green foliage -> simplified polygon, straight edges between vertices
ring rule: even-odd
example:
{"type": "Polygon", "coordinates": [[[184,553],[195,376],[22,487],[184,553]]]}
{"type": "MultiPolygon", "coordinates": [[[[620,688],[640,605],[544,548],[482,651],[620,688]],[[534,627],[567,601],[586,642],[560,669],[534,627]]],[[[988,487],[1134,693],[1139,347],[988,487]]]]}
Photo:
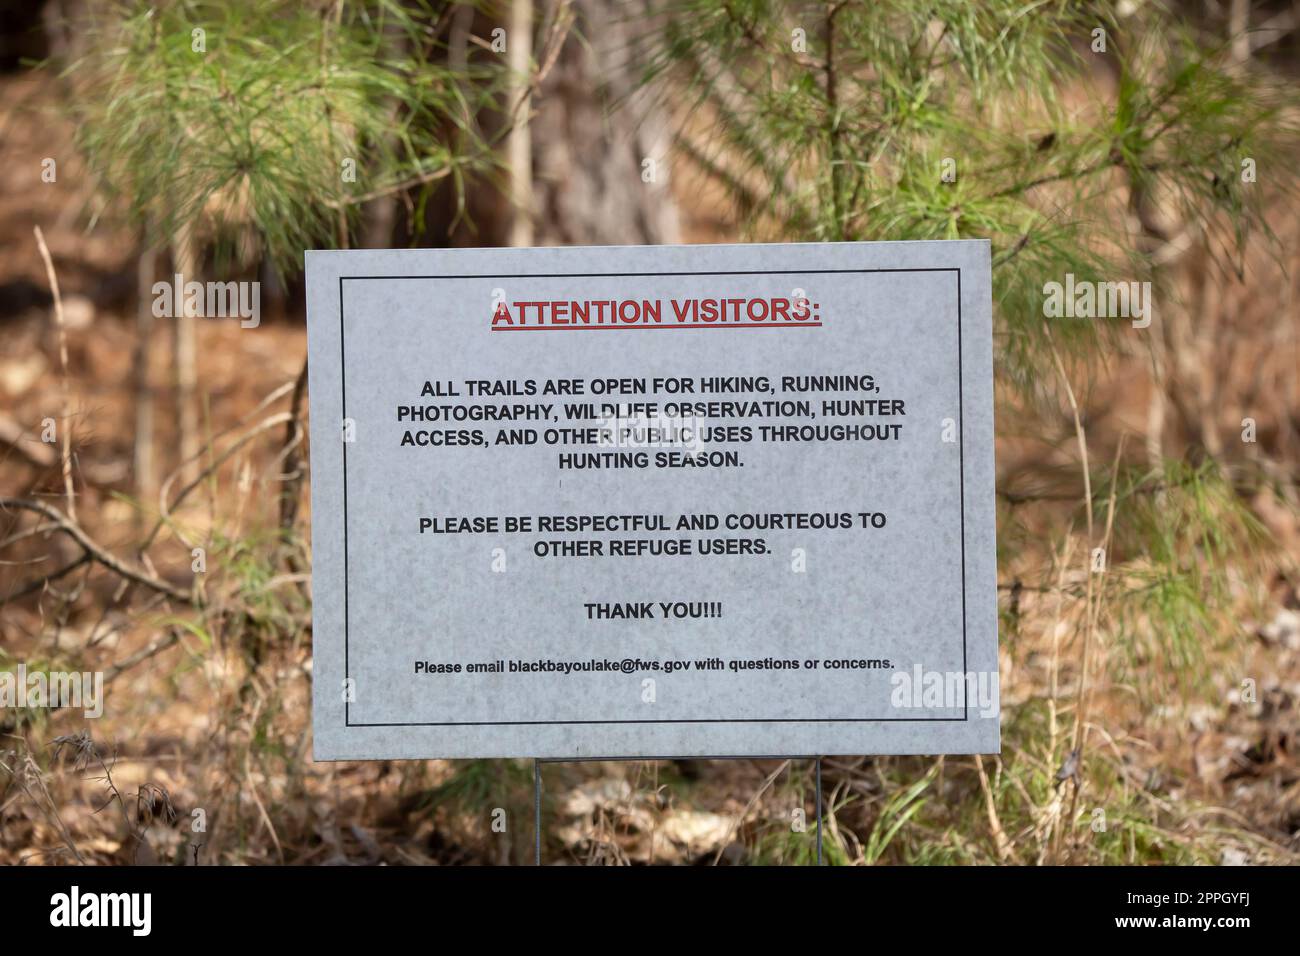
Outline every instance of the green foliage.
{"type": "MultiPolygon", "coordinates": [[[[1121,475],[1114,494],[1127,519],[1117,524],[1112,556],[1118,559],[1141,557],[1102,579],[1108,587],[1106,598],[1122,653],[1114,664],[1127,675],[1140,666],[1155,695],[1197,684],[1206,677],[1204,664],[1220,633],[1235,634],[1236,626],[1215,627],[1214,608],[1228,604],[1232,571],[1251,573],[1251,556],[1265,540],[1265,530],[1211,461],[1194,465],[1171,460],[1160,471],[1121,475]]],[[[1103,486],[1097,498],[1107,498],[1111,491],[1103,486]]]]}
{"type": "Polygon", "coordinates": [[[532,859],[533,813],[533,773],[528,761],[505,759],[474,759],[452,762],[452,772],[439,784],[431,788],[416,790],[414,806],[417,813],[438,820],[439,826],[462,839],[485,846],[491,842],[498,853],[502,847],[500,841],[505,839],[516,864],[532,859]],[[494,830],[498,811],[505,811],[501,821],[510,829],[499,832],[494,830]]]}
{"type": "Polygon", "coordinates": [[[895,791],[884,804],[869,834],[863,849],[863,859],[866,864],[873,865],[881,861],[884,855],[901,830],[923,809],[927,801],[926,794],[937,775],[937,766],[931,769],[926,775],[895,791]]]}
{"type": "MultiPolygon", "coordinates": [[[[37,707],[21,706],[17,704],[0,706],[0,735],[18,735],[29,731],[41,735],[49,724],[53,711],[47,706],[49,694],[46,689],[44,701],[37,707]]],[[[43,659],[33,660],[29,659],[21,661],[0,647],[0,673],[8,675],[5,679],[12,683],[12,687],[22,701],[26,692],[18,684],[19,664],[25,665],[25,675],[45,674],[47,683],[51,672],[62,671],[72,669],[60,663],[43,659]]]]}
{"type": "Polygon", "coordinates": [[[421,802],[424,807],[431,810],[442,804],[452,804],[469,813],[483,816],[494,807],[502,805],[504,794],[520,805],[525,802],[533,783],[531,769],[525,761],[511,760],[475,759],[455,762],[456,772],[445,781],[427,792],[421,802]]]}
{"type": "MultiPolygon", "coordinates": [[[[817,866],[817,816],[813,768],[795,764],[780,791],[781,797],[774,802],[783,809],[755,821],[752,840],[745,858],[746,865],[817,866]],[[803,811],[802,828],[793,827],[794,817],[792,811],[796,807],[803,811]]],[[[856,795],[837,796],[829,793],[825,798],[823,826],[823,866],[847,865],[852,862],[844,846],[829,836],[832,820],[860,801],[856,795]]],[[[735,835],[744,839],[743,831],[735,835]]]]}
{"type": "Polygon", "coordinates": [[[171,239],[182,228],[203,228],[228,256],[250,227],[268,255],[287,273],[301,268],[303,248],[344,244],[363,199],[445,178],[462,187],[465,174],[491,165],[489,147],[475,124],[475,113],[495,102],[502,73],[499,57],[481,57],[455,69],[439,56],[444,22],[425,4],[380,0],[364,3],[311,4],[290,0],[179,0],[157,4],[127,0],[93,10],[85,28],[92,36],[87,55],[68,69],[77,91],[80,144],[105,185],[122,196],[151,231],[150,241],[171,239]],[[354,164],[355,180],[345,173],[345,164],[354,164]]]}
{"type": "Polygon", "coordinates": [[[222,569],[248,627],[269,639],[278,636],[292,636],[296,634],[303,616],[308,609],[305,597],[281,578],[275,560],[277,553],[275,546],[279,529],[274,532],[254,529],[235,539],[214,533],[210,547],[210,560],[222,569]]]}
{"type": "MultiPolygon", "coordinates": [[[[1218,212],[1229,214],[1240,246],[1255,221],[1259,194],[1241,180],[1239,165],[1246,157],[1274,170],[1295,132],[1278,113],[1287,91],[1232,69],[1219,50],[1202,50],[1175,17],[1155,3],[1140,4],[1121,17],[1118,3],[1065,0],[885,0],[833,3],[762,0],[667,0],[667,43],[648,55],[647,80],[669,75],[689,86],[697,104],[680,148],[727,188],[752,234],[802,240],[907,240],[984,237],[993,241],[1000,372],[1028,393],[1045,368],[1042,285],[1072,273],[1080,280],[1149,278],[1150,262],[1127,244],[1129,209],[1116,193],[1128,185],[1133,199],[1158,194],[1190,222],[1204,223],[1218,212]],[[1106,52],[1092,50],[1097,28],[1106,30],[1106,52]]],[[[1114,323],[1064,322],[1052,329],[1058,345],[1078,355],[1115,332],[1114,323]]]]}

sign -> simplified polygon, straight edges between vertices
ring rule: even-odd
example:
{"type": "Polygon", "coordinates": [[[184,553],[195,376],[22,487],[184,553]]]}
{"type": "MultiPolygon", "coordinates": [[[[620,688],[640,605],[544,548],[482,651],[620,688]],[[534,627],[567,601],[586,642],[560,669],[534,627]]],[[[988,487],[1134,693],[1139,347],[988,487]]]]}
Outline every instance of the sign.
{"type": "Polygon", "coordinates": [[[647,247],[307,252],[314,618],[314,743],[316,759],[472,757],[617,757],[991,752],[999,749],[990,259],[985,241],[647,247]]]}

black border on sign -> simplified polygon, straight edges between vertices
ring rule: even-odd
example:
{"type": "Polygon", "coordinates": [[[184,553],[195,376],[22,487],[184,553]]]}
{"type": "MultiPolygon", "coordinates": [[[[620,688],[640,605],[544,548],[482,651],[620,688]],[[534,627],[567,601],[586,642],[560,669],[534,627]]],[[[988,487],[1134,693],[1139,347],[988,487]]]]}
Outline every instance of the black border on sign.
{"type": "MultiPolygon", "coordinates": [[[[957,274],[957,326],[959,433],[959,498],[961,538],[962,627],[963,673],[967,672],[967,617],[964,488],[964,443],[961,267],[918,267],[918,268],[664,271],[599,273],[456,274],[438,275],[375,275],[339,276],[340,367],[342,418],[346,422],[346,364],[343,293],[345,280],[355,280],[450,279],[454,280],[481,279],[730,275],[795,275],[814,274],[952,272],[957,274]]],[[[963,717],[815,718],[732,718],[580,720],[404,722],[354,723],[350,719],[350,702],[345,701],[345,727],[479,726],[648,724],[778,723],[853,723],[964,722],[969,719],[969,703],[963,694],[963,717]]],[[[343,441],[343,505],[345,680],[349,679],[349,668],[347,450],[348,442],[343,441]]]]}

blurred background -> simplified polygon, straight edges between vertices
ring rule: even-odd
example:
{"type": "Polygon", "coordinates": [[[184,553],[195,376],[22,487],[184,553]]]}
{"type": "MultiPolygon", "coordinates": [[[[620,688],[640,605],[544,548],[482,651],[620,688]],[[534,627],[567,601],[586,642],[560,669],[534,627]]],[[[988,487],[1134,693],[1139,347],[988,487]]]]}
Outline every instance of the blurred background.
{"type": "MultiPolygon", "coordinates": [[[[104,715],[0,699],[0,862],[131,864],[518,864],[533,860],[532,761],[311,762],[311,600],[302,259],[303,249],[988,238],[994,243],[1003,754],[983,757],[826,757],[823,768],[828,863],[1272,864],[1300,861],[1300,327],[1295,180],[1300,4],[1292,0],[1083,3],[652,0],[89,2],[0,0],[0,671],[101,673],[104,715]],[[1126,315],[1050,316],[1045,285],[1081,281],[1151,283],[1150,324],[1126,315]],[[208,317],[173,308],[174,279],[256,284],[257,315],[208,317]]],[[[808,760],[545,763],[542,843],[547,863],[733,865],[813,862],[817,805],[808,760]]]]}

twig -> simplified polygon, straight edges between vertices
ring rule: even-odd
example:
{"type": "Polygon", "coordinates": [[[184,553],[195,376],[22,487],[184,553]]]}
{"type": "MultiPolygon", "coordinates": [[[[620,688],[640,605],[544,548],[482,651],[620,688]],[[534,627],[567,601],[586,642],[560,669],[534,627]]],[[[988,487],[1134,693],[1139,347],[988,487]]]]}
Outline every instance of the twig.
{"type": "Polygon", "coordinates": [[[158,251],[156,246],[150,246],[141,253],[137,265],[137,294],[139,299],[136,316],[136,341],[132,364],[132,375],[134,382],[135,428],[132,465],[135,493],[140,501],[147,500],[152,494],[155,475],[154,400],[149,368],[154,322],[152,306],[145,293],[152,288],[158,251]]]}
{"type": "Polygon", "coordinates": [[[329,200],[324,204],[333,209],[341,210],[349,206],[361,204],[407,190],[419,185],[423,185],[441,180],[451,174],[451,167],[441,167],[365,193],[336,200],[329,200]]]}
{"type": "Polygon", "coordinates": [[[22,757],[24,767],[10,767],[0,759],[0,765],[18,785],[30,801],[42,812],[57,831],[72,854],[79,864],[85,865],[86,861],[79,851],[71,833],[61,818],[45,784],[38,766],[28,753],[22,757]],[[33,794],[27,783],[28,778],[33,780],[41,794],[46,799],[44,804],[33,794]]]}
{"type": "Polygon", "coordinates": [[[1004,830],[1000,822],[995,803],[981,754],[975,754],[975,764],[984,798],[991,831],[994,841],[998,859],[1003,862],[1007,861],[1011,853],[1011,846],[1004,830]]]}
{"type": "Polygon", "coordinates": [[[122,577],[189,604],[197,603],[191,595],[141,569],[134,568],[92,540],[79,525],[52,506],[34,499],[0,496],[0,508],[15,508],[31,511],[42,515],[54,523],[58,529],[68,535],[94,560],[122,577]]]}
{"type": "Polygon", "coordinates": [[[302,460],[297,451],[302,439],[301,410],[307,382],[308,361],[305,356],[302,366],[295,383],[290,405],[290,419],[286,426],[282,457],[283,461],[282,468],[285,478],[280,497],[280,529],[286,536],[296,521],[303,474],[302,460]]]}
{"type": "MultiPolygon", "coordinates": [[[[532,153],[531,129],[527,123],[512,123],[506,142],[508,169],[509,199],[512,210],[508,241],[511,247],[529,247],[534,241],[532,153]]],[[[509,68],[512,82],[521,91],[516,111],[528,113],[533,84],[526,79],[532,52],[532,0],[511,0],[510,15],[509,68]]]]}
{"type": "Polygon", "coordinates": [[[46,524],[40,524],[39,522],[30,528],[21,531],[17,531],[5,538],[0,540],[0,550],[27,538],[52,531],[57,530],[57,526],[46,524]]]}
{"type": "Polygon", "coordinates": [[[83,553],[80,557],[58,569],[33,580],[0,598],[0,605],[16,600],[44,587],[49,583],[60,579],[90,561],[90,555],[83,553]]]}
{"type": "Polygon", "coordinates": [[[170,505],[166,503],[171,484],[185,466],[184,462],[177,470],[171,474],[160,489],[160,517],[141,545],[140,551],[148,548],[158,533],[169,520],[171,511],[210,474],[218,468],[240,448],[261,433],[288,421],[292,416],[288,413],[279,413],[265,419],[253,429],[242,436],[208,464],[201,472],[182,488],[170,505]]]}
{"type": "Polygon", "coordinates": [[[71,422],[68,375],[68,356],[66,330],[60,288],[50,253],[40,226],[34,226],[34,233],[47,274],[53,298],[55,319],[58,337],[61,372],[61,384],[63,396],[62,435],[62,468],[69,520],[76,522],[76,517],[71,460],[71,422]]]}
{"type": "Polygon", "coordinates": [[[730,825],[727,832],[721,841],[713,860],[713,865],[717,866],[732,836],[754,808],[761,797],[771,786],[778,777],[790,767],[792,760],[786,759],[768,776],[752,797],[740,815],[730,825]]]}
{"type": "MultiPolygon", "coordinates": [[[[175,317],[175,329],[173,343],[174,376],[179,455],[183,462],[193,461],[200,454],[199,431],[197,360],[198,312],[188,297],[175,317]]],[[[172,256],[175,267],[183,282],[197,279],[200,272],[200,240],[191,222],[179,227],[172,244],[172,256]]]]}
{"type": "Polygon", "coordinates": [[[179,642],[179,630],[173,626],[166,634],[145,647],[135,652],[107,669],[104,673],[104,682],[109,683],[122,673],[153,657],[163,651],[179,642]]]}
{"type": "MultiPolygon", "coordinates": [[[[1087,546],[1084,557],[1086,574],[1085,605],[1085,632],[1081,654],[1081,666],[1078,691],[1078,701],[1082,701],[1086,692],[1090,657],[1093,619],[1091,611],[1093,600],[1093,587],[1092,554],[1094,525],[1091,482],[1086,436],[1078,404],[1063,363],[1051,334],[1050,326],[1044,322],[1044,329],[1054,363],[1070,404],[1081,458],[1080,465],[1084,483],[1084,498],[1087,528],[1087,546]]],[[[1082,726],[1078,718],[1077,704],[1073,737],[1073,748],[1065,764],[1070,765],[1069,777],[1072,787],[1070,804],[1065,823],[1072,828],[1079,790],[1082,726]]],[[[1059,847],[1059,828],[1053,846],[1059,847]]]]}
{"type": "Polygon", "coordinates": [[[831,187],[831,203],[835,224],[834,239],[844,239],[844,224],[842,204],[842,184],[844,172],[842,158],[842,132],[840,126],[840,112],[837,65],[835,54],[835,18],[840,8],[840,4],[828,9],[825,19],[825,30],[826,56],[824,67],[827,104],[826,133],[829,148],[831,187]]]}
{"type": "Polygon", "coordinates": [[[546,79],[557,60],[575,18],[572,8],[572,0],[562,0],[551,23],[538,69],[527,86],[522,89],[514,106],[510,111],[507,127],[502,134],[509,135],[519,121],[519,115],[546,79]]]}
{"type": "Polygon", "coordinates": [[[1049,738],[1048,755],[1051,762],[1055,765],[1058,728],[1058,717],[1057,704],[1059,688],[1060,654],[1060,636],[1062,611],[1065,589],[1065,577],[1070,564],[1074,543],[1072,537],[1063,543],[1059,560],[1056,593],[1056,599],[1051,626],[1051,640],[1052,650],[1048,701],[1049,717],[1049,738]]]}

